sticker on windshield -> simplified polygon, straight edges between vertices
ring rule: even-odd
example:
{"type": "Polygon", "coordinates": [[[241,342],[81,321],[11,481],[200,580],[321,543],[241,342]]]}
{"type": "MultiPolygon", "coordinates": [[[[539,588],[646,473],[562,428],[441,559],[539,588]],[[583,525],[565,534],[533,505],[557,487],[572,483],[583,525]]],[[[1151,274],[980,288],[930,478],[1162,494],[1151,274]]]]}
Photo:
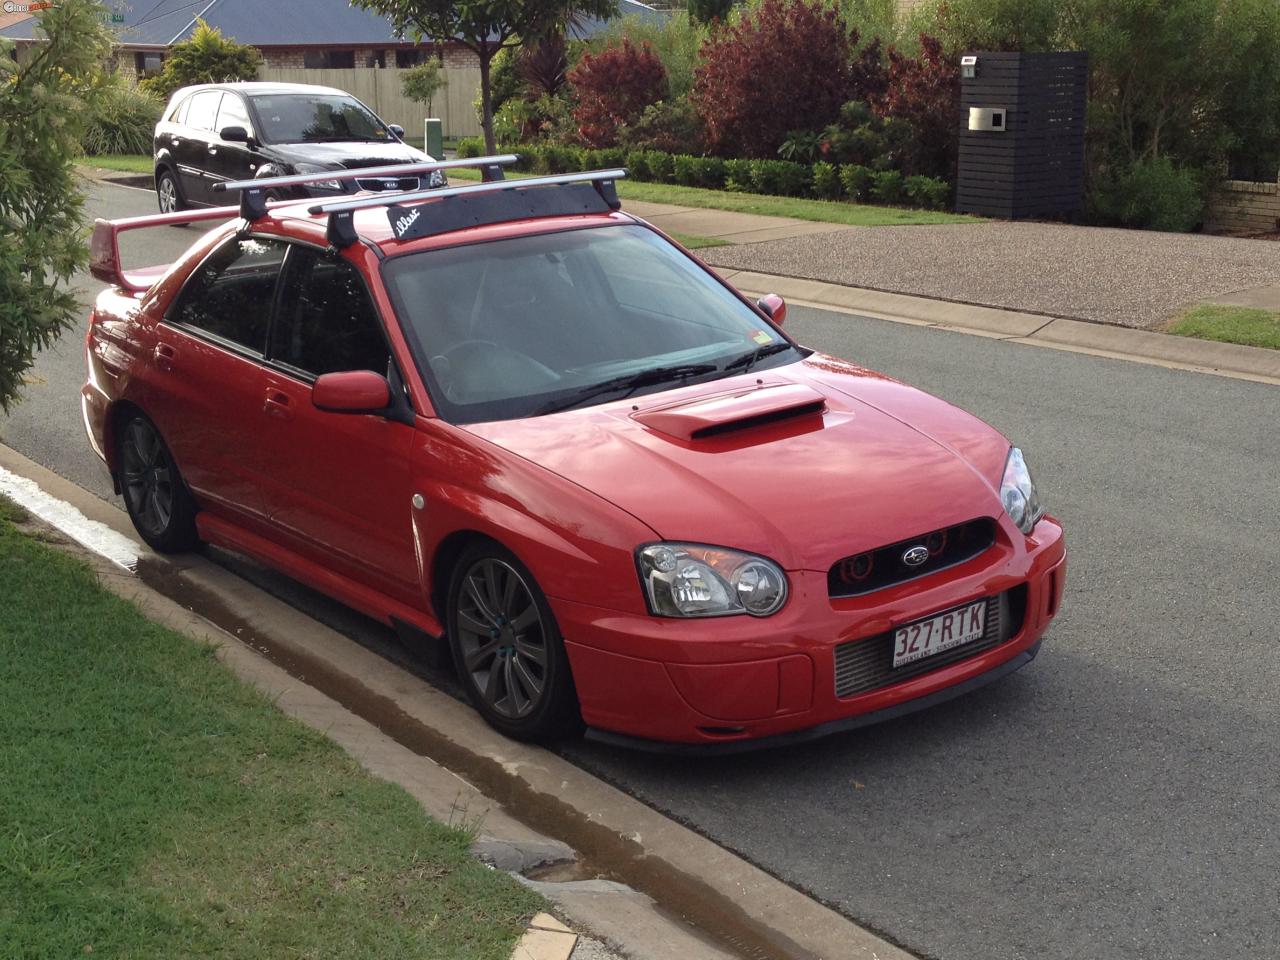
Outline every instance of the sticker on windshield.
{"type": "Polygon", "coordinates": [[[773,337],[767,332],[761,330],[757,330],[752,333],[751,338],[755,342],[762,345],[768,344],[773,342],[773,337]]]}

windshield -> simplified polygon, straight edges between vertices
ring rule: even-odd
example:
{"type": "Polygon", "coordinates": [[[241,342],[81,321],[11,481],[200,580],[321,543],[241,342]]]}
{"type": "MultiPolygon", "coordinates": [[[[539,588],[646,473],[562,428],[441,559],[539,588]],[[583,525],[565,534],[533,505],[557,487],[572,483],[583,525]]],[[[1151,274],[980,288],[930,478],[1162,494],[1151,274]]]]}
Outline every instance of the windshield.
{"type": "Polygon", "coordinates": [[[260,122],[258,126],[265,143],[281,143],[355,141],[394,142],[389,131],[368,108],[352,97],[337,94],[283,94],[257,95],[250,98],[260,122]]]}
{"type": "Polygon", "coordinates": [[[790,362],[801,356],[791,343],[700,266],[653,231],[637,225],[620,225],[537,235],[411,254],[388,261],[383,274],[440,415],[453,422],[467,423],[527,417],[790,362]]]}

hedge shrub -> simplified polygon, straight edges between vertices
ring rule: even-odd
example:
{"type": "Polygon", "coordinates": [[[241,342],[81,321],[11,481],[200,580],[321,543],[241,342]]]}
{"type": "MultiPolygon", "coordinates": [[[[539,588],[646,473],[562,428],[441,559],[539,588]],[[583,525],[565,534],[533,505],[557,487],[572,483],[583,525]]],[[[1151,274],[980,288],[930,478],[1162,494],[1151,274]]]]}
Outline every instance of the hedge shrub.
{"type": "Polygon", "coordinates": [[[665,67],[648,42],[636,45],[625,37],[620,44],[606,48],[596,55],[587,53],[568,75],[577,102],[573,112],[581,139],[591,147],[608,147],[617,145],[619,130],[639,119],[647,107],[667,97],[669,89],[665,67]]]}
{"type": "Polygon", "coordinates": [[[839,200],[841,193],[841,185],[839,171],[835,165],[819,161],[812,166],[813,192],[815,197],[826,200],[839,200]]]}
{"type": "Polygon", "coordinates": [[[906,196],[914,206],[932,210],[941,210],[947,208],[950,197],[950,184],[939,178],[920,175],[906,177],[904,185],[906,196]]]}
{"type": "Polygon", "coordinates": [[[89,155],[151,154],[155,127],[161,116],[163,104],[156,96],[119,82],[104,87],[91,113],[82,138],[83,151],[89,155]]]}
{"type": "Polygon", "coordinates": [[[868,200],[874,171],[865,165],[851,164],[839,167],[839,177],[843,191],[848,198],[857,202],[864,202],[868,200]]]}
{"type": "Polygon", "coordinates": [[[895,170],[873,172],[870,193],[871,199],[884,204],[897,204],[902,202],[904,195],[904,179],[901,173],[895,170]]]}

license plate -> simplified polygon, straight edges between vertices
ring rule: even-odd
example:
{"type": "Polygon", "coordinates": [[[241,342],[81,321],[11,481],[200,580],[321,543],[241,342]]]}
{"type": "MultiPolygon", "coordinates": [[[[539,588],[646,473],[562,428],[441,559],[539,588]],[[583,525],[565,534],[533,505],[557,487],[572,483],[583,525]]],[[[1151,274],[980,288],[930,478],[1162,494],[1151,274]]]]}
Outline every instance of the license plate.
{"type": "Polygon", "coordinates": [[[985,629],[985,615],[987,603],[983,600],[962,608],[945,613],[899,628],[894,634],[893,668],[898,667],[928,657],[981,638],[985,629]]]}

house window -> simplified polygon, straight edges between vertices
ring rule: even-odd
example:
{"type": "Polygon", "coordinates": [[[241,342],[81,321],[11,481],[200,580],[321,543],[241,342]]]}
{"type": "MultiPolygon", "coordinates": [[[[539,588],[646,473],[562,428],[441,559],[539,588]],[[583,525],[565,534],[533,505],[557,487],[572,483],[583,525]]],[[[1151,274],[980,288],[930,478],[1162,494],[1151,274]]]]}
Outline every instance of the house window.
{"type": "Polygon", "coordinates": [[[386,64],[385,50],[368,50],[363,52],[363,66],[367,68],[385,68],[386,64]]]}
{"type": "Polygon", "coordinates": [[[418,47],[407,49],[396,49],[395,54],[395,64],[397,68],[408,68],[416,66],[432,58],[432,53],[429,48],[418,47]]]}
{"type": "Polygon", "coordinates": [[[304,55],[304,67],[310,69],[351,69],[355,67],[355,50],[347,50],[305,50],[304,55]]]}
{"type": "Polygon", "coordinates": [[[135,52],[135,67],[136,73],[139,78],[154,76],[161,72],[164,58],[163,54],[159,52],[140,52],[135,52]]]}

